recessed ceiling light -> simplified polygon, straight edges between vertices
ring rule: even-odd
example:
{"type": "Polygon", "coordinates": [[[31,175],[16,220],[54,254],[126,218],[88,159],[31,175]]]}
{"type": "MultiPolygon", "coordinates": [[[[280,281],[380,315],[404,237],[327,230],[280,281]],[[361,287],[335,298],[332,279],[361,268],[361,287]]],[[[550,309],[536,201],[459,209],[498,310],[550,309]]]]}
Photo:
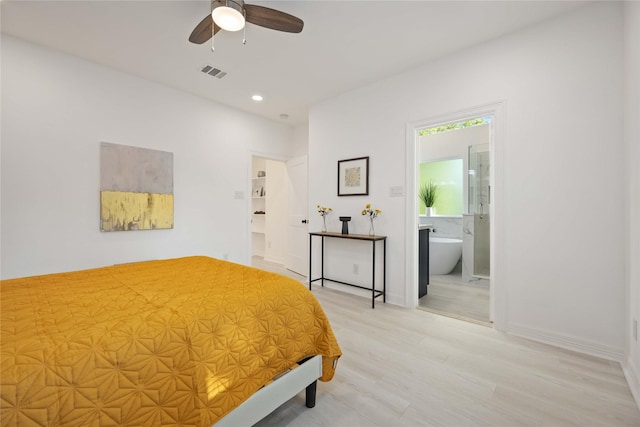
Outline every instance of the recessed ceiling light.
{"type": "Polygon", "coordinates": [[[257,95],[253,95],[252,98],[255,101],[259,102],[263,100],[263,97],[261,95],[255,94],[257,95]]]}

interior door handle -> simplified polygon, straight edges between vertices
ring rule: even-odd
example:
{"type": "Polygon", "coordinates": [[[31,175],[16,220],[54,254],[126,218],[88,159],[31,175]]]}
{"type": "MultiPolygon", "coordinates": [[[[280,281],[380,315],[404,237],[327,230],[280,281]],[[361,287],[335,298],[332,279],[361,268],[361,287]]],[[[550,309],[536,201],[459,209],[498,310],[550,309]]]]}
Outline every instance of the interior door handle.
{"type": "Polygon", "coordinates": [[[306,218],[305,220],[304,218],[301,222],[301,223],[306,224],[307,222],[306,218]]]}

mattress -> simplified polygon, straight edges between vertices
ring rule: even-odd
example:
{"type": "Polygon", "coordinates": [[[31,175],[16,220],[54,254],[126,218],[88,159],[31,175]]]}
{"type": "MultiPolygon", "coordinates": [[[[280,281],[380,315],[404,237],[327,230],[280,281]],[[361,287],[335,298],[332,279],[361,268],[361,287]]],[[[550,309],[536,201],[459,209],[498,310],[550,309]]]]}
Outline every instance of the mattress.
{"type": "Polygon", "coordinates": [[[207,257],[188,257],[176,259],[136,263],[81,271],[0,281],[1,383],[0,417],[2,425],[102,425],[181,425],[210,426],[280,374],[305,357],[320,354],[323,358],[322,381],[330,381],[341,352],[326,315],[315,298],[302,283],[277,274],[207,257]]]}

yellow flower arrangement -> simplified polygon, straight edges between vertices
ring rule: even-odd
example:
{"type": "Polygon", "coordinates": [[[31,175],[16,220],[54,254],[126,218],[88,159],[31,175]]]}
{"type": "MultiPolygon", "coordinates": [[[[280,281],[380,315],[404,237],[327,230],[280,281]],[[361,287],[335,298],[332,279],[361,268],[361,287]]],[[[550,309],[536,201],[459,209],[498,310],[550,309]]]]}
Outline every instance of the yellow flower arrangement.
{"type": "Polygon", "coordinates": [[[326,221],[326,217],[332,210],[332,208],[319,205],[317,205],[317,210],[323,219],[322,229],[322,233],[327,231],[326,221]]]}
{"type": "Polygon", "coordinates": [[[329,214],[332,210],[332,208],[328,207],[320,206],[322,205],[317,205],[317,210],[320,215],[324,217],[325,216],[329,214]]]}
{"type": "Polygon", "coordinates": [[[374,224],[374,220],[382,211],[379,209],[373,209],[371,208],[371,204],[367,203],[361,213],[364,216],[368,216],[369,218],[370,223],[369,234],[371,236],[375,236],[374,224]]]}
{"type": "Polygon", "coordinates": [[[361,213],[363,216],[367,215],[371,218],[374,218],[378,216],[382,211],[379,209],[372,209],[370,204],[369,203],[365,205],[365,209],[363,209],[361,213]]]}

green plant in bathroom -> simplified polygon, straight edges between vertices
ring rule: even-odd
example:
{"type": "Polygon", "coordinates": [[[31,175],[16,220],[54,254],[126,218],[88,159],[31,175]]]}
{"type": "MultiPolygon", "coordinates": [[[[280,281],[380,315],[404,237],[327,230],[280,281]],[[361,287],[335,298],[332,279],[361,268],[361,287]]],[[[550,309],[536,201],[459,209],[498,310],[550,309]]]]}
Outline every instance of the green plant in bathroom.
{"type": "Polygon", "coordinates": [[[428,184],[424,183],[420,186],[418,194],[419,199],[424,203],[426,208],[432,208],[434,204],[437,197],[438,186],[430,180],[428,184]]]}

